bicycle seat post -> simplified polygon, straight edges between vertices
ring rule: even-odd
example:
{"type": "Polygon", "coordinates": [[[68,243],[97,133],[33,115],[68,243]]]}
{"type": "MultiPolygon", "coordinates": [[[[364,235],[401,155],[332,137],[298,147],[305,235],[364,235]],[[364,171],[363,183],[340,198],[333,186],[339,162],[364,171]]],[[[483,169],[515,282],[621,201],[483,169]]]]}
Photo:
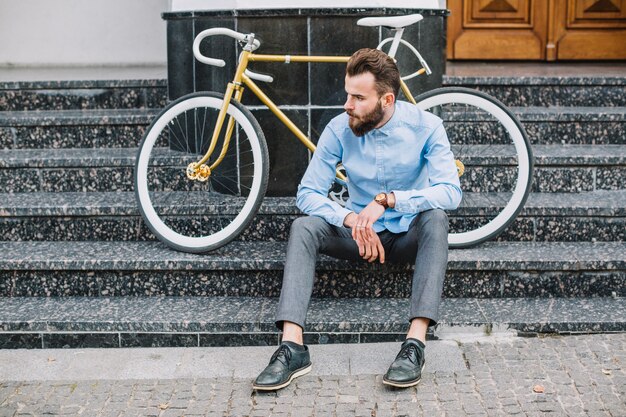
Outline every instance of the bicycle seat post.
{"type": "Polygon", "coordinates": [[[392,29],[395,33],[393,39],[392,44],[388,53],[388,54],[391,58],[395,59],[395,55],[398,49],[404,30],[403,26],[402,28],[396,28],[392,29]]]}

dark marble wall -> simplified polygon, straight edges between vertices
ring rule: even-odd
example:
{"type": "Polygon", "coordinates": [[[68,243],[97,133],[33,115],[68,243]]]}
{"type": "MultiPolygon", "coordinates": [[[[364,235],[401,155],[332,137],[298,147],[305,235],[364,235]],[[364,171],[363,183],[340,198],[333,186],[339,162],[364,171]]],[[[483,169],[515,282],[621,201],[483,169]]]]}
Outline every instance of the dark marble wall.
{"type": "MultiPolygon", "coordinates": [[[[376,47],[381,40],[391,35],[391,30],[356,26],[356,20],[368,16],[399,15],[422,13],[424,20],[405,29],[403,38],[415,46],[430,65],[433,75],[421,75],[407,82],[414,95],[441,86],[445,70],[446,26],[446,10],[392,9],[287,9],[282,10],[262,10],[194,12],[175,12],[162,14],[167,23],[168,61],[168,97],[173,100],[191,92],[204,91],[224,92],[233,75],[239,49],[234,40],[222,37],[205,40],[201,46],[201,52],[208,56],[226,60],[226,67],[212,67],[196,61],[192,51],[193,38],[203,30],[214,27],[227,27],[243,33],[253,32],[263,42],[258,54],[349,55],[361,47],[376,47]]],[[[296,115],[294,122],[315,141],[329,120],[341,112],[345,96],[343,83],[345,64],[271,63],[252,63],[250,69],[274,76],[274,83],[258,82],[269,97],[280,106],[290,106],[289,116],[296,115]]],[[[254,113],[263,128],[270,151],[270,181],[267,194],[271,196],[286,196],[294,194],[308,161],[309,153],[281,123],[268,111],[261,110],[261,102],[249,92],[245,92],[243,102],[255,109],[254,113]]],[[[415,71],[419,64],[409,51],[401,46],[397,56],[403,75],[415,71]]]]}

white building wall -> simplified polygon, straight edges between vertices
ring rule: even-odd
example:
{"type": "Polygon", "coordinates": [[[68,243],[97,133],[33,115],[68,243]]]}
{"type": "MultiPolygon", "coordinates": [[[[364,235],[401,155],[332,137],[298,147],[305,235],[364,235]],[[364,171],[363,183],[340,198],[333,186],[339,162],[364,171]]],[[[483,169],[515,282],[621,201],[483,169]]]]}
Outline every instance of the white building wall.
{"type": "Polygon", "coordinates": [[[171,0],[0,0],[0,66],[58,66],[77,65],[81,66],[136,65],[166,65],[166,23],[161,18],[161,13],[169,10],[171,0]]]}
{"type": "MultiPolygon", "coordinates": [[[[166,65],[166,23],[161,17],[162,12],[173,10],[202,10],[260,8],[311,8],[310,0],[0,0],[0,67],[23,66],[115,66],[166,65]]],[[[345,0],[338,2],[334,0],[318,0],[314,7],[400,7],[433,8],[445,7],[445,0],[345,0]]]]}
{"type": "Polygon", "coordinates": [[[334,8],[338,7],[345,8],[355,7],[359,8],[368,7],[407,8],[442,9],[446,7],[446,0],[317,0],[313,2],[310,0],[171,0],[172,6],[172,10],[180,11],[187,10],[208,10],[249,9],[272,8],[334,8]]]}

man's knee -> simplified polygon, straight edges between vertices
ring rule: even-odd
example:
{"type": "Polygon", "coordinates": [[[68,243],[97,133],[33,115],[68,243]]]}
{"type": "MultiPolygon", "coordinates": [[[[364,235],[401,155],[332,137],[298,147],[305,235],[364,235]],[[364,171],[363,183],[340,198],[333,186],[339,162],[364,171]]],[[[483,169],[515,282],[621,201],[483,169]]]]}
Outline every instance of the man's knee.
{"type": "Polygon", "coordinates": [[[430,221],[438,224],[448,226],[448,215],[444,210],[440,209],[432,209],[422,213],[422,217],[423,216],[430,221]]]}
{"type": "Polygon", "coordinates": [[[443,234],[447,235],[449,228],[449,222],[447,214],[444,210],[438,209],[433,209],[420,213],[420,217],[418,221],[419,225],[418,230],[429,233],[429,234],[436,233],[443,234]]]}
{"type": "Polygon", "coordinates": [[[317,236],[324,231],[328,227],[328,223],[323,219],[319,217],[315,216],[307,216],[296,218],[292,223],[290,233],[290,237],[306,235],[311,236],[317,236]]]}

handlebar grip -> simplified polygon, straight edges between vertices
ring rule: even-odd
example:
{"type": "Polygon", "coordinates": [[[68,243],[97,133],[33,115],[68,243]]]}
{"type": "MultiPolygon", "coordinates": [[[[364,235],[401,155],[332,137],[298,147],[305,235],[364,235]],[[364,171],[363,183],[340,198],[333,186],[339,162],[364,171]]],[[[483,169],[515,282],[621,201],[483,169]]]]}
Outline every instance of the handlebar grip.
{"type": "Polygon", "coordinates": [[[273,77],[270,75],[266,74],[262,74],[251,71],[247,69],[246,69],[244,73],[250,78],[256,80],[270,83],[273,82],[273,77]]]}
{"type": "MultiPolygon", "coordinates": [[[[196,59],[201,62],[210,65],[221,67],[225,66],[225,61],[221,59],[212,58],[202,55],[199,49],[201,42],[207,37],[217,35],[225,35],[233,38],[239,41],[246,41],[249,35],[237,32],[227,28],[212,28],[203,31],[195,37],[193,45],[193,53],[196,59]]],[[[252,50],[256,50],[260,45],[260,41],[257,39],[253,39],[253,46],[252,50]]]]}

